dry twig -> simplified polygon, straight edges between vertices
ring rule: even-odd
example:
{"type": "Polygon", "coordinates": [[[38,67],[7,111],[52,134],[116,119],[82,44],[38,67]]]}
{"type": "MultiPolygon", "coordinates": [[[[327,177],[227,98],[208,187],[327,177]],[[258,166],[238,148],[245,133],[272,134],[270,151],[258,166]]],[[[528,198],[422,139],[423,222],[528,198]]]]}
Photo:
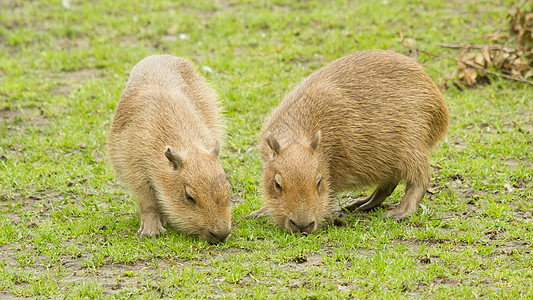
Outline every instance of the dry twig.
{"type": "Polygon", "coordinates": [[[517,49],[512,48],[503,46],[501,45],[461,45],[445,43],[440,43],[436,45],[438,45],[445,48],[458,49],[476,49],[485,50],[483,49],[498,50],[503,51],[509,53],[513,53],[517,52],[517,49]]]}

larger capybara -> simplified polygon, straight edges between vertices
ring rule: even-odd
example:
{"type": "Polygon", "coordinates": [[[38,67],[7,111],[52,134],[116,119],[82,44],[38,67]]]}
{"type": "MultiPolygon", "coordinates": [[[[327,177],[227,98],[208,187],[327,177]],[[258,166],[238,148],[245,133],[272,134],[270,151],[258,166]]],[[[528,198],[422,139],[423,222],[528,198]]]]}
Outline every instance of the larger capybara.
{"type": "Polygon", "coordinates": [[[430,179],[430,168],[429,159],[430,149],[446,134],[449,124],[449,116],[445,101],[435,84],[418,63],[408,57],[391,51],[379,50],[367,50],[345,56],[334,61],[310,75],[295,90],[288,94],[273,112],[263,128],[260,143],[263,165],[263,181],[264,207],[251,215],[258,216],[268,213],[281,226],[290,231],[314,232],[322,220],[331,214],[336,194],[344,189],[375,185],[376,189],[370,196],[347,206],[348,210],[368,210],[381,204],[393,191],[402,179],[406,182],[405,194],[399,205],[385,213],[388,217],[399,219],[409,216],[415,212],[424,195],[430,179]]]}
{"type": "Polygon", "coordinates": [[[195,68],[191,62],[183,58],[166,55],[152,55],[139,62],[132,70],[126,87],[121,96],[111,125],[107,142],[108,156],[117,176],[127,187],[137,201],[141,217],[141,224],[137,233],[141,236],[147,235],[156,237],[167,232],[164,225],[168,222],[187,234],[198,236],[210,242],[220,242],[225,240],[230,233],[231,225],[231,215],[229,197],[230,187],[220,163],[217,158],[223,136],[222,120],[217,95],[195,68]]]}

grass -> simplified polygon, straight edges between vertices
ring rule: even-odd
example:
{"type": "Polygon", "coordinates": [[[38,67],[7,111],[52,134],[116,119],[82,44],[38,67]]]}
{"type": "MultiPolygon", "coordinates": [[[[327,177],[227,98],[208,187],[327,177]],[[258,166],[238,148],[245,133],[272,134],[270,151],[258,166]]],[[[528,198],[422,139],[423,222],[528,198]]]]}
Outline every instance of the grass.
{"type": "MultiPolygon", "coordinates": [[[[452,118],[450,132],[433,153],[434,176],[433,183],[417,215],[401,222],[379,218],[380,211],[343,216],[338,225],[323,226],[315,235],[303,236],[284,232],[267,219],[253,220],[244,217],[262,204],[259,187],[261,165],[256,142],[263,121],[284,95],[316,69],[345,54],[369,48],[392,49],[405,54],[397,32],[416,40],[418,47],[436,53],[454,55],[453,51],[437,47],[438,42],[484,43],[486,35],[506,27],[506,13],[514,1],[296,1],[108,1],[31,1],[3,0],[0,9],[0,297],[67,298],[278,298],[307,299],[342,298],[497,298],[512,299],[533,297],[533,262],[531,255],[533,236],[533,90],[530,86],[495,78],[492,84],[462,91],[453,88],[444,92],[452,118]],[[135,237],[139,222],[133,200],[114,182],[114,176],[105,157],[105,141],[112,114],[133,65],[149,54],[166,53],[190,58],[219,91],[224,106],[228,136],[220,158],[232,184],[232,192],[238,200],[233,207],[233,229],[231,238],[222,245],[211,245],[173,230],[159,239],[135,237]]],[[[454,63],[420,54],[417,58],[435,81],[455,71],[454,63]]],[[[385,204],[399,202],[404,188],[398,188],[385,204]]],[[[352,191],[338,200],[354,197],[369,191],[352,191]]]]}

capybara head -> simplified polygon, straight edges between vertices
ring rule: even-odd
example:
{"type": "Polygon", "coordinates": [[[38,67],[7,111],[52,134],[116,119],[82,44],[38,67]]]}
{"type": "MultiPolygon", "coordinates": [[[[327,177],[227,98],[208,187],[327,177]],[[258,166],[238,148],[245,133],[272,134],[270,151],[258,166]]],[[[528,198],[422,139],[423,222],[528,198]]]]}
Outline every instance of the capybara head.
{"type": "Polygon", "coordinates": [[[328,211],[328,199],[329,191],[327,170],[319,164],[315,151],[320,141],[320,130],[314,137],[311,141],[290,140],[281,145],[275,137],[271,134],[267,136],[266,141],[272,152],[271,158],[267,160],[263,173],[263,190],[267,211],[279,225],[289,231],[308,233],[315,232],[328,211]]]}
{"type": "Polygon", "coordinates": [[[169,163],[166,167],[168,171],[168,177],[164,180],[160,196],[167,216],[171,222],[186,233],[197,236],[211,243],[222,242],[229,236],[231,228],[231,211],[229,197],[230,185],[217,158],[220,147],[218,141],[211,151],[192,146],[182,153],[177,153],[169,145],[164,153],[169,163]]]}

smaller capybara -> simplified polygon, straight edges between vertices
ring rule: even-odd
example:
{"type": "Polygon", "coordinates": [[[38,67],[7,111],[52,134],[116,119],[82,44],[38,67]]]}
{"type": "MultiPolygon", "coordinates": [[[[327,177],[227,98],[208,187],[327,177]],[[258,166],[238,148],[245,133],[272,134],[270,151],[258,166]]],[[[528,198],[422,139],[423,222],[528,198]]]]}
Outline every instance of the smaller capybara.
{"type": "Polygon", "coordinates": [[[183,58],[166,55],[152,55],[140,61],[132,70],[127,85],[120,98],[110,129],[107,142],[108,156],[117,176],[127,187],[137,201],[141,217],[141,224],[137,234],[141,236],[149,235],[155,237],[166,232],[164,225],[168,222],[185,233],[203,238],[209,242],[222,242],[229,236],[231,227],[231,215],[229,197],[230,187],[218,158],[223,132],[222,119],[216,93],[199,73],[191,62],[183,58]]]}
{"type": "Polygon", "coordinates": [[[376,189],[372,194],[345,207],[349,210],[369,210],[381,204],[394,190],[400,181],[406,181],[406,191],[401,203],[385,213],[389,217],[399,219],[412,215],[423,198],[430,179],[430,168],[429,159],[430,149],[446,134],[449,124],[449,116],[445,101],[435,84],[418,63],[407,57],[391,51],[379,50],[367,50],[348,55],[338,59],[315,72],[307,78],[286,97],[272,113],[263,128],[260,143],[263,165],[263,177],[262,186],[265,202],[263,208],[252,213],[253,217],[268,214],[281,226],[288,230],[307,233],[314,232],[321,221],[330,216],[333,211],[336,193],[344,189],[375,185],[376,189]]]}

